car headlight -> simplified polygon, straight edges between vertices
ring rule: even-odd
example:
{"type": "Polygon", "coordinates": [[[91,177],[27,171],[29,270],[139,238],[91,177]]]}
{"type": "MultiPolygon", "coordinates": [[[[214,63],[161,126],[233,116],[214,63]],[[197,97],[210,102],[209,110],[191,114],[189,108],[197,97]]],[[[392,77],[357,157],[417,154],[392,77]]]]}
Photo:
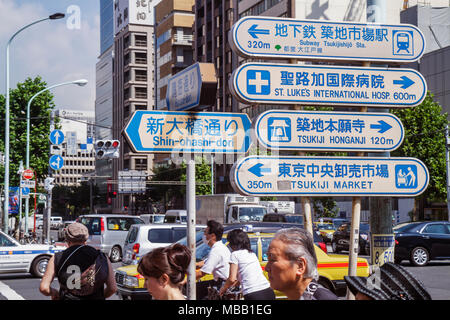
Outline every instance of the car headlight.
{"type": "Polygon", "coordinates": [[[126,276],[124,280],[124,285],[130,287],[138,287],[139,285],[139,281],[137,277],[131,276],[126,276]]]}
{"type": "Polygon", "coordinates": [[[367,241],[368,239],[368,235],[364,234],[362,234],[360,235],[363,240],[367,241]]]}

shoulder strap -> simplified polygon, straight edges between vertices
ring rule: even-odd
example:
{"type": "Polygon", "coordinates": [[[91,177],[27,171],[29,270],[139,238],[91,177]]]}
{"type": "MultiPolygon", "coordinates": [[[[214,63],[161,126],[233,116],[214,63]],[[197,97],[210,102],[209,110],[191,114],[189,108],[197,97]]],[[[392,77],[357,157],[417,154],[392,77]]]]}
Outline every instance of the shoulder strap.
{"type": "Polygon", "coordinates": [[[60,267],[58,271],[58,277],[59,275],[59,274],[65,264],[73,254],[81,248],[85,246],[83,245],[81,246],[80,246],[73,251],[65,260],[60,267]]]}

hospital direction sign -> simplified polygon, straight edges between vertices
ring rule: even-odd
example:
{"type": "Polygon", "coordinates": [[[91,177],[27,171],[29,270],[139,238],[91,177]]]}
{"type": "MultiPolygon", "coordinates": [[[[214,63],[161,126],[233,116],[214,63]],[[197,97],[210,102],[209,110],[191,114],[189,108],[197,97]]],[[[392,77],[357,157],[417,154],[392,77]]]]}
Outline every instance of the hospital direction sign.
{"type": "Polygon", "coordinates": [[[235,191],[246,195],[309,196],[417,196],[425,190],[429,182],[429,174],[427,168],[420,160],[412,158],[382,158],[348,157],[323,157],[267,156],[250,156],[240,160],[232,167],[231,176],[232,185],[235,191]]]}
{"type": "Polygon", "coordinates": [[[150,111],[138,110],[132,116],[125,128],[123,133],[129,142],[135,152],[159,152],[168,153],[172,152],[203,153],[234,153],[247,152],[251,144],[250,135],[251,123],[247,114],[239,113],[192,112],[182,111],[150,111]]]}
{"type": "Polygon", "coordinates": [[[389,25],[348,22],[334,22],[318,20],[299,20],[287,18],[281,18],[246,16],[235,23],[231,31],[230,44],[233,50],[240,55],[248,57],[269,58],[294,58],[301,59],[377,61],[406,63],[418,60],[424,52],[425,44],[424,36],[418,28],[409,24],[389,25]]]}
{"type": "Polygon", "coordinates": [[[289,150],[339,151],[393,151],[401,145],[404,137],[404,129],[399,119],[394,115],[387,113],[368,113],[334,112],[283,110],[271,110],[260,114],[255,123],[255,134],[261,145],[268,149],[289,150]]]}
{"type": "Polygon", "coordinates": [[[421,74],[412,69],[402,69],[351,67],[281,64],[259,63],[248,63],[242,65],[234,71],[229,83],[232,91],[239,100],[248,103],[269,103],[319,105],[357,105],[375,107],[411,107],[419,105],[425,99],[427,87],[425,80],[421,74]]]}

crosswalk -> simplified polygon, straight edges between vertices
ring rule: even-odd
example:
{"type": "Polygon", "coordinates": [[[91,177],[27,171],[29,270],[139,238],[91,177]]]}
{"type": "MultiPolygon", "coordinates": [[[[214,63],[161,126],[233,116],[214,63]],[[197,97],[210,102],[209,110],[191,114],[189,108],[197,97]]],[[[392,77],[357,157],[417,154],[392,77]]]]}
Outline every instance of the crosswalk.
{"type": "Polygon", "coordinates": [[[25,300],[24,298],[15,291],[9,287],[9,286],[4,283],[0,281],[0,295],[4,297],[8,300],[25,300]]]}

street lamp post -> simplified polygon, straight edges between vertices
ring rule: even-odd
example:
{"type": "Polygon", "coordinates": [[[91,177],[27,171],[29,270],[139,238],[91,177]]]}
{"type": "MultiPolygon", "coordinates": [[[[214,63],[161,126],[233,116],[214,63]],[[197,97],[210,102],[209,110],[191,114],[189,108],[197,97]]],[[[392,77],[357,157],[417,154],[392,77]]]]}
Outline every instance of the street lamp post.
{"type": "MultiPolygon", "coordinates": [[[[26,163],[25,165],[26,169],[30,169],[30,114],[31,104],[34,99],[39,95],[43,93],[56,87],[72,84],[75,84],[79,86],[84,86],[89,82],[85,79],[80,79],[72,81],[56,84],[46,88],[38,92],[34,95],[31,98],[28,102],[27,107],[27,119],[26,140],[27,138],[26,147],[26,163]]],[[[29,208],[29,199],[27,198],[25,202],[25,214],[28,218],[29,208]]],[[[27,223],[28,219],[25,219],[25,233],[28,233],[28,227],[27,223]]]]}
{"type": "Polygon", "coordinates": [[[9,48],[12,41],[20,32],[35,24],[48,20],[55,20],[60,19],[65,17],[65,15],[61,13],[56,13],[45,18],[37,20],[23,27],[14,34],[9,40],[6,47],[6,84],[5,119],[5,156],[4,189],[5,198],[4,205],[4,225],[3,223],[5,233],[8,233],[8,226],[9,198],[9,141],[10,137],[9,133],[10,129],[10,112],[9,73],[9,48]]]}

